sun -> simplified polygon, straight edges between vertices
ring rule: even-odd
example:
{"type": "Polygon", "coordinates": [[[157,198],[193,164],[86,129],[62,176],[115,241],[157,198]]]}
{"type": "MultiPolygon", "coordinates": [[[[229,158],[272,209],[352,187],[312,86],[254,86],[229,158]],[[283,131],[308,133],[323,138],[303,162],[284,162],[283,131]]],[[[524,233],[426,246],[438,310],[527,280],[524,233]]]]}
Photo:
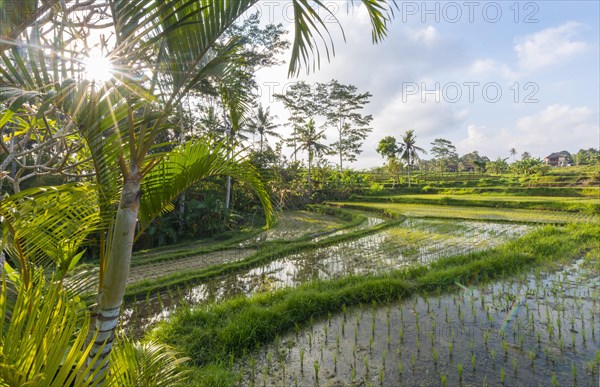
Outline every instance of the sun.
{"type": "Polygon", "coordinates": [[[114,69],[112,64],[110,60],[99,51],[92,51],[88,57],[83,60],[84,76],[86,80],[102,83],[109,81],[113,76],[114,69]]]}

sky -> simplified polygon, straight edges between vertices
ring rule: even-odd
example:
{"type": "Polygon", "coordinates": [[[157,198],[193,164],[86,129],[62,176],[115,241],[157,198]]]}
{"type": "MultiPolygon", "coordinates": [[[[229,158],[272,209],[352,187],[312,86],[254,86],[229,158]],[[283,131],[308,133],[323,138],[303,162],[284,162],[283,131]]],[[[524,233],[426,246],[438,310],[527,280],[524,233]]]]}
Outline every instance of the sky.
{"type": "MultiPolygon", "coordinates": [[[[288,64],[258,71],[257,76],[263,106],[270,106],[279,123],[284,124],[289,116],[283,106],[272,98],[272,93],[280,93],[291,83],[303,80],[310,83],[337,79],[340,83],[356,85],[361,92],[369,91],[373,96],[364,113],[373,115],[372,132],[363,145],[363,152],[351,166],[358,169],[381,165],[384,161],[375,150],[380,139],[389,135],[399,139],[406,130],[413,129],[417,137],[417,145],[429,151],[433,139],[444,138],[452,141],[460,155],[476,150],[492,159],[509,157],[510,148],[542,158],[555,151],[567,150],[574,153],[580,148],[600,147],[600,58],[599,1],[593,1],[456,1],[399,1],[386,40],[376,45],[372,43],[369,19],[363,6],[356,1],[354,7],[348,7],[346,1],[324,1],[344,29],[345,42],[337,24],[324,9],[319,14],[326,19],[335,45],[335,57],[328,63],[323,57],[319,69],[307,75],[304,70],[297,78],[287,78],[288,64]]],[[[264,22],[280,22],[289,30],[288,39],[293,39],[289,2],[262,0],[257,6],[264,22]]],[[[281,126],[280,132],[287,137],[292,130],[281,126]]],[[[282,56],[287,62],[291,55],[289,50],[282,56]]],[[[332,129],[327,140],[336,141],[332,129]]]]}

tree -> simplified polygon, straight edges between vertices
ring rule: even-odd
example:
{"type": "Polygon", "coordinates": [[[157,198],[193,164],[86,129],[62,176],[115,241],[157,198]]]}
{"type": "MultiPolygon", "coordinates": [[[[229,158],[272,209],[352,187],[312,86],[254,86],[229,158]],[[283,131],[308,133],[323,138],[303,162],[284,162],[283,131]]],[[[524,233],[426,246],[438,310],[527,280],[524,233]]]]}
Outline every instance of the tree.
{"type": "Polygon", "coordinates": [[[387,158],[387,163],[386,168],[390,174],[393,178],[393,188],[399,180],[399,176],[402,166],[400,162],[397,157],[400,150],[400,148],[397,144],[396,138],[392,136],[387,136],[381,139],[376,150],[382,157],[387,158]]]}
{"type": "Polygon", "coordinates": [[[215,135],[219,136],[224,137],[225,128],[220,116],[216,111],[215,106],[211,105],[210,106],[201,108],[202,113],[198,122],[198,126],[201,131],[205,134],[215,135]]]}
{"type": "Polygon", "coordinates": [[[462,163],[462,168],[459,168],[459,170],[468,170],[481,172],[485,171],[486,164],[490,161],[488,157],[479,155],[478,151],[473,151],[462,156],[458,159],[459,163],[459,167],[462,163]]]}
{"type": "Polygon", "coordinates": [[[392,136],[387,136],[380,141],[376,150],[380,154],[385,158],[389,158],[396,157],[400,149],[397,144],[397,140],[392,136]]]}
{"type": "Polygon", "coordinates": [[[256,113],[255,117],[251,118],[248,123],[248,129],[254,133],[258,133],[260,137],[259,144],[259,152],[263,153],[263,142],[264,138],[268,135],[273,136],[279,138],[281,137],[278,133],[273,130],[279,126],[273,123],[273,119],[277,116],[271,116],[269,106],[266,110],[260,105],[256,113]]]}
{"type": "Polygon", "coordinates": [[[326,124],[336,129],[339,139],[330,146],[339,155],[339,170],[343,173],[343,160],[351,162],[356,161],[356,156],[361,153],[360,149],[362,142],[373,129],[368,126],[372,120],[372,115],[363,115],[357,112],[365,107],[370,101],[371,94],[367,92],[359,94],[355,85],[341,85],[337,80],[333,80],[323,86],[327,91],[325,111],[325,115],[327,120],[326,124]]]}
{"type": "Polygon", "coordinates": [[[486,164],[486,170],[490,172],[491,173],[497,174],[501,174],[507,172],[509,167],[507,162],[507,158],[503,159],[499,157],[494,161],[488,161],[486,164]]]}
{"type": "Polygon", "coordinates": [[[600,162],[600,150],[593,148],[586,149],[581,149],[576,153],[575,158],[576,165],[588,165],[598,163],[600,162]]]}
{"type": "Polygon", "coordinates": [[[298,133],[305,124],[323,113],[325,99],[326,95],[322,86],[313,88],[312,86],[303,81],[299,81],[287,88],[285,94],[275,94],[274,98],[282,102],[290,114],[288,126],[292,127],[292,137],[287,141],[287,145],[293,149],[294,161],[297,161],[298,141],[298,133]]]}
{"type": "Polygon", "coordinates": [[[456,164],[458,160],[458,155],[456,151],[456,147],[452,143],[451,141],[441,138],[437,138],[431,143],[432,147],[431,152],[434,157],[434,160],[441,172],[448,170],[451,166],[456,164]]]}
{"type": "Polygon", "coordinates": [[[299,145],[298,150],[303,150],[307,151],[308,157],[307,161],[308,169],[307,181],[308,181],[310,187],[312,183],[311,176],[311,168],[315,157],[319,157],[328,151],[329,151],[329,147],[319,141],[326,139],[325,130],[317,131],[315,123],[313,119],[310,119],[304,127],[300,127],[298,131],[298,141],[299,145]]]}
{"type": "Polygon", "coordinates": [[[402,142],[398,150],[399,154],[402,159],[406,160],[408,180],[408,186],[411,187],[411,181],[410,170],[414,160],[418,160],[418,156],[417,152],[427,153],[424,149],[416,146],[416,137],[413,130],[407,130],[404,134],[402,138],[402,142]]]}
{"type": "Polygon", "coordinates": [[[517,152],[515,148],[514,147],[509,150],[510,156],[514,158],[517,154],[517,152]]]}
{"type": "MultiPolygon", "coordinates": [[[[258,172],[236,154],[231,157],[228,145],[207,139],[184,144],[167,152],[154,152],[157,141],[176,126],[171,119],[188,92],[209,76],[217,74],[225,80],[232,70],[231,61],[238,45],[235,38],[215,52],[214,44],[242,13],[248,10],[257,0],[187,2],[178,0],[113,2],[109,5],[65,1],[57,8],[58,1],[43,2],[39,8],[22,6],[22,0],[4,2],[2,9],[3,30],[11,31],[0,47],[3,64],[12,63],[0,73],[3,90],[0,101],[3,106],[0,122],[29,103],[39,109],[38,114],[48,114],[54,109],[69,118],[69,125],[75,125],[91,157],[96,184],[83,186],[97,202],[87,200],[76,209],[83,211],[93,207],[98,215],[83,219],[76,211],[71,218],[60,216],[72,192],[65,190],[60,206],[49,207],[44,216],[38,215],[39,229],[9,227],[12,242],[35,249],[34,244],[22,243],[25,239],[60,246],[67,239],[57,240],[56,221],[76,224],[81,235],[95,228],[100,230],[101,248],[96,333],[88,358],[94,369],[106,369],[119,317],[129,270],[136,229],[142,229],[190,185],[205,177],[224,174],[234,176],[251,184],[261,199],[268,220],[272,210],[258,172]],[[102,27],[114,32],[114,40],[100,39],[99,48],[115,66],[111,81],[90,81],[81,79],[82,69],[76,64],[84,62],[91,42],[81,42],[81,36],[89,36],[92,19],[102,21],[102,27]],[[40,44],[27,45],[23,51],[18,47],[34,35],[41,38],[40,44]],[[74,12],[86,12],[91,18],[82,17],[74,12]],[[80,78],[70,76],[77,73],[80,78]]],[[[310,2],[293,0],[296,35],[288,74],[297,74],[303,66],[316,65],[320,58],[318,37],[328,33],[326,24],[310,2]]],[[[365,0],[372,24],[374,41],[382,40],[386,33],[391,6],[382,1],[365,0]]],[[[25,278],[30,257],[35,251],[12,249],[12,262],[25,262],[21,269],[25,278]]],[[[69,265],[75,261],[76,254],[68,256],[69,265]]],[[[323,40],[328,53],[331,44],[323,40]]]]}

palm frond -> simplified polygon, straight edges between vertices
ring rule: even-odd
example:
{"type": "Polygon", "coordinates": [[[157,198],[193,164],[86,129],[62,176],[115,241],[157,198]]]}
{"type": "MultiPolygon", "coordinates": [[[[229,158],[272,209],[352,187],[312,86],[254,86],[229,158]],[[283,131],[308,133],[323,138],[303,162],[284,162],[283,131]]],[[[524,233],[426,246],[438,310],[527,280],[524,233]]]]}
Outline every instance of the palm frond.
{"type": "Polygon", "coordinates": [[[180,366],[188,360],[187,358],[178,358],[176,352],[165,344],[153,342],[138,343],[121,336],[111,354],[111,361],[110,384],[117,386],[177,386],[182,385],[186,381],[188,372],[180,366]]]}
{"type": "Polygon", "coordinates": [[[33,273],[31,282],[20,281],[9,283],[4,275],[2,276],[0,298],[0,351],[2,359],[0,363],[0,384],[14,386],[36,386],[97,385],[94,380],[97,375],[85,361],[92,344],[86,344],[90,319],[84,304],[76,298],[72,298],[57,280],[46,281],[43,271],[33,273]],[[9,286],[15,286],[16,302],[10,305],[6,296],[9,286]]]}
{"type": "Polygon", "coordinates": [[[143,193],[140,202],[139,220],[143,230],[147,227],[152,219],[165,212],[173,209],[172,202],[189,187],[203,179],[214,176],[223,176],[227,175],[249,184],[257,194],[263,206],[268,226],[270,226],[273,210],[268,194],[261,180],[260,173],[247,161],[242,159],[239,153],[229,157],[230,148],[223,143],[207,137],[184,144],[165,155],[162,160],[144,179],[141,186],[143,193]]]}
{"type": "Polygon", "coordinates": [[[49,268],[53,268],[60,272],[63,276],[75,266],[82,254],[82,248],[85,244],[90,233],[97,231],[101,225],[95,187],[89,184],[67,184],[56,187],[33,188],[8,197],[0,202],[0,219],[3,230],[2,246],[21,269],[27,271],[25,261],[49,268]]]}

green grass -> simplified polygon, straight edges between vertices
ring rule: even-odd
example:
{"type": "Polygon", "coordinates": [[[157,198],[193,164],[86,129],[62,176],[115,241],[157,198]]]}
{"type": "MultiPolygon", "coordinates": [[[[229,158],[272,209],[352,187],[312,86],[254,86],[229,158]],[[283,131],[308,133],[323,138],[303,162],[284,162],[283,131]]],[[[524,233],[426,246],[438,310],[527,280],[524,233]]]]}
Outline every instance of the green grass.
{"type": "Polygon", "coordinates": [[[489,250],[441,259],[427,267],[417,266],[383,275],[353,276],[335,280],[311,282],[296,288],[290,288],[246,298],[238,298],[220,303],[192,309],[183,308],[173,315],[169,322],[163,322],[149,336],[172,345],[191,359],[191,363],[198,377],[209,371],[211,375],[219,375],[228,381],[235,380],[235,372],[229,366],[226,359],[242,356],[262,344],[273,341],[275,337],[291,331],[296,324],[305,325],[314,318],[341,311],[343,306],[349,306],[361,303],[384,302],[408,296],[417,293],[452,290],[457,287],[456,282],[466,283],[477,276],[479,282],[516,274],[532,266],[565,262],[597,247],[600,236],[600,223],[570,224],[564,227],[546,226],[518,239],[489,250]]]}
{"type": "Polygon", "coordinates": [[[573,212],[580,212],[588,214],[600,214],[600,198],[586,197],[561,197],[529,196],[525,197],[519,196],[497,195],[475,195],[471,194],[457,195],[423,194],[418,195],[412,194],[401,195],[370,197],[355,197],[353,201],[360,202],[386,202],[408,204],[425,204],[479,207],[527,209],[573,212]]]}
{"type": "Polygon", "coordinates": [[[563,224],[573,222],[587,222],[596,220],[598,217],[594,215],[561,211],[550,211],[504,208],[444,205],[422,204],[412,204],[381,202],[336,202],[330,204],[344,208],[378,212],[382,213],[415,217],[449,218],[479,220],[486,220],[516,222],[531,223],[544,223],[563,224]]]}

